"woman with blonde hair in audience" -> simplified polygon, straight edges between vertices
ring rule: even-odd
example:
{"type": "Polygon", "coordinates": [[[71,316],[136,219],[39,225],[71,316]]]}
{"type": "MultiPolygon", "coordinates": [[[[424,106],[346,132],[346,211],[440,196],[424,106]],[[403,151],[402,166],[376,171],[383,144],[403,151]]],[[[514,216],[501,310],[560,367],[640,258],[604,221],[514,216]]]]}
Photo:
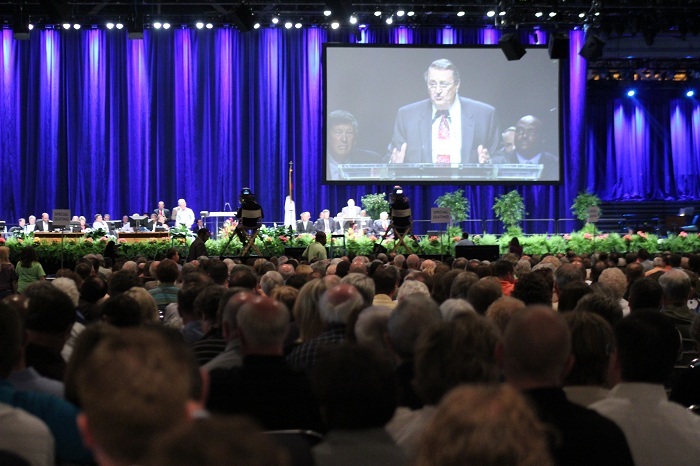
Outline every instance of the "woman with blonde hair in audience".
{"type": "Polygon", "coordinates": [[[9,248],[3,245],[0,249],[0,300],[6,296],[13,294],[17,291],[17,277],[15,268],[9,259],[9,248]]]}
{"type": "Polygon", "coordinates": [[[160,319],[156,302],[152,295],[142,287],[133,287],[125,292],[126,295],[134,299],[138,303],[141,313],[142,323],[156,323],[160,321],[160,319]]]}
{"type": "Polygon", "coordinates": [[[445,397],[420,441],[415,466],[454,466],[471,464],[483,466],[543,466],[554,465],[549,453],[546,430],[524,398],[513,388],[506,385],[480,386],[468,386],[464,385],[453,390],[445,397]]]}
{"type": "Polygon", "coordinates": [[[301,289],[293,307],[293,316],[299,327],[300,336],[296,343],[301,343],[314,338],[322,333],[324,328],[324,323],[319,312],[319,303],[321,296],[331,286],[325,279],[313,279],[305,284],[301,289]]]}

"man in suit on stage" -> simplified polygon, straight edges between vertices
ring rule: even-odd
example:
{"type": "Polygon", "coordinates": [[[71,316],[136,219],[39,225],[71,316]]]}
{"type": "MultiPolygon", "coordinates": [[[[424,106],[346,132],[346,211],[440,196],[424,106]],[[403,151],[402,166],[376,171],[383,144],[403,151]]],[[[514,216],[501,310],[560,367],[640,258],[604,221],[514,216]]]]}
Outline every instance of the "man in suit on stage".
{"type": "Polygon", "coordinates": [[[500,139],[499,127],[494,107],[485,103],[458,96],[461,81],[459,73],[453,63],[446,59],[440,59],[432,62],[425,74],[425,79],[430,98],[400,108],[397,113],[392,140],[388,149],[391,163],[430,163],[437,164],[476,163],[490,152],[495,151],[500,139]]]}
{"type": "Polygon", "coordinates": [[[165,206],[164,201],[159,201],[158,203],[158,207],[152,211],[156,214],[156,215],[161,216],[161,215],[165,217],[165,219],[169,219],[171,215],[170,209],[165,208],[165,206]]]}
{"type": "Polygon", "coordinates": [[[499,164],[542,164],[544,167],[539,180],[547,181],[559,179],[559,164],[558,157],[554,154],[541,150],[544,142],[542,131],[542,121],[531,115],[526,115],[519,120],[515,127],[514,146],[515,150],[509,153],[499,153],[493,157],[492,163],[499,164]]]}
{"type": "Polygon", "coordinates": [[[324,231],[328,236],[340,228],[335,219],[330,218],[330,212],[328,209],[324,209],[320,214],[320,218],[316,221],[315,226],[315,231],[324,231]]]}
{"type": "MultiPolygon", "coordinates": [[[[389,227],[390,223],[387,212],[381,212],[379,219],[374,221],[373,229],[374,233],[378,236],[384,236],[387,231],[389,227]]],[[[393,237],[393,233],[391,231],[387,237],[393,237]]]]}
{"type": "Polygon", "coordinates": [[[316,232],[315,224],[310,221],[310,212],[302,212],[300,216],[301,220],[297,221],[296,228],[297,233],[311,233],[316,232]]]}
{"type": "MultiPolygon", "coordinates": [[[[47,213],[42,213],[41,220],[36,226],[35,231],[39,231],[48,232],[52,230],[52,226],[53,222],[49,219],[49,214],[47,213]]],[[[31,221],[31,216],[30,219],[31,221]]]]}

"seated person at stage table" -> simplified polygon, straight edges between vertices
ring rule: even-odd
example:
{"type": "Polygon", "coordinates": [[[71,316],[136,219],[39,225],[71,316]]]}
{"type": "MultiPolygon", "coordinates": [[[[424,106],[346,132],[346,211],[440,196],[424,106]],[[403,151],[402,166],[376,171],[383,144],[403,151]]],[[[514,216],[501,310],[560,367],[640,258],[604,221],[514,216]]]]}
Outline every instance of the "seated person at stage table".
{"type": "MultiPolygon", "coordinates": [[[[382,236],[386,234],[390,224],[389,218],[387,212],[381,212],[379,219],[374,221],[373,228],[374,233],[379,236],[382,236]]],[[[387,236],[389,237],[393,236],[393,232],[390,231],[387,236]]]]}
{"type": "Polygon", "coordinates": [[[37,230],[36,219],[35,215],[30,215],[28,218],[27,232],[29,233],[37,230]]]}
{"type": "Polygon", "coordinates": [[[166,218],[164,215],[160,215],[152,214],[152,217],[156,215],[156,218],[154,222],[153,220],[152,231],[156,231],[158,229],[165,230],[169,230],[169,226],[168,226],[166,218]]]}
{"type": "Polygon", "coordinates": [[[125,215],[122,218],[122,227],[118,229],[121,232],[134,232],[134,230],[130,223],[130,219],[129,216],[125,215]]]}
{"type": "Polygon", "coordinates": [[[18,221],[18,225],[19,225],[17,230],[14,229],[12,230],[17,231],[26,234],[30,233],[34,231],[35,224],[26,224],[26,222],[24,218],[20,218],[18,221]]]}
{"type": "Polygon", "coordinates": [[[469,239],[469,235],[468,232],[463,232],[462,234],[462,238],[458,243],[457,241],[456,246],[463,246],[474,245],[473,241],[469,239]]]}
{"type": "Polygon", "coordinates": [[[170,218],[171,213],[169,208],[168,210],[165,206],[164,201],[160,201],[158,202],[158,206],[157,208],[153,210],[153,213],[164,216],[166,220],[167,219],[170,218]]]}
{"type": "Polygon", "coordinates": [[[95,220],[92,226],[92,230],[96,230],[100,229],[106,232],[110,231],[109,230],[109,225],[103,220],[103,216],[100,214],[95,214],[94,219],[95,217],[95,220]]]}
{"type": "Polygon", "coordinates": [[[407,232],[411,225],[411,212],[407,197],[403,195],[403,190],[400,186],[396,186],[392,194],[389,214],[394,230],[400,234],[407,232]]]}
{"type": "MultiPolygon", "coordinates": [[[[48,213],[42,213],[41,221],[36,224],[35,231],[40,231],[47,232],[52,231],[52,226],[53,222],[49,218],[48,213]]],[[[30,225],[32,222],[32,216],[30,216],[30,225]]],[[[36,220],[35,216],[33,220],[36,220]]]]}
{"type": "Polygon", "coordinates": [[[87,221],[85,216],[79,216],[79,219],[78,219],[80,226],[79,224],[79,229],[81,232],[85,232],[88,228],[87,221]]]}
{"type": "Polygon", "coordinates": [[[328,119],[327,156],[327,179],[332,180],[336,180],[341,179],[338,165],[343,164],[379,164],[385,162],[378,153],[367,150],[360,149],[355,147],[355,141],[358,130],[358,124],[357,120],[351,113],[341,110],[330,112],[328,119]]]}
{"type": "Polygon", "coordinates": [[[314,223],[310,221],[310,212],[302,212],[300,216],[301,220],[297,221],[296,226],[296,231],[299,233],[311,233],[316,231],[314,223]]]}
{"type": "Polygon", "coordinates": [[[316,232],[315,239],[305,250],[302,254],[302,257],[310,261],[323,259],[327,259],[326,242],[326,235],[324,231],[316,232]]]}
{"type": "Polygon", "coordinates": [[[186,199],[178,199],[178,207],[173,209],[172,218],[175,222],[175,227],[184,226],[190,230],[195,221],[195,217],[194,213],[191,208],[187,207],[186,199]]]}
{"type": "Polygon", "coordinates": [[[542,150],[544,139],[542,132],[542,121],[532,115],[528,115],[521,118],[516,125],[514,141],[514,151],[510,153],[498,153],[491,159],[487,156],[480,159],[480,162],[499,164],[542,164],[544,167],[539,180],[557,180],[559,177],[559,166],[558,157],[553,154],[542,150]]]}
{"type": "Polygon", "coordinates": [[[499,128],[495,108],[485,103],[458,96],[461,83],[459,72],[453,63],[446,59],[439,59],[431,63],[424,76],[430,98],[403,107],[398,110],[394,126],[393,136],[388,149],[391,163],[477,163],[483,155],[495,151],[499,142],[499,128]]]}
{"type": "Polygon", "coordinates": [[[320,215],[320,218],[316,221],[315,226],[315,231],[324,231],[327,235],[331,234],[340,229],[340,226],[336,220],[330,217],[330,211],[327,209],[323,209],[320,215]]]}

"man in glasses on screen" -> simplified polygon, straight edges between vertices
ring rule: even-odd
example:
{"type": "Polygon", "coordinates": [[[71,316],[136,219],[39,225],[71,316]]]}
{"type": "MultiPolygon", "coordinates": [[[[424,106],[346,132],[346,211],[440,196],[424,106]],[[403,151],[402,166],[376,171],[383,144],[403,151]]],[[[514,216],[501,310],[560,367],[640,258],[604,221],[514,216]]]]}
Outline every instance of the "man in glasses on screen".
{"type": "Polygon", "coordinates": [[[543,170],[539,180],[557,180],[559,177],[559,164],[557,156],[544,150],[544,146],[543,125],[541,120],[534,116],[530,115],[526,115],[519,120],[515,126],[514,143],[514,151],[509,153],[498,153],[492,158],[491,163],[500,164],[543,164],[543,170]]]}
{"type": "Polygon", "coordinates": [[[495,151],[500,140],[499,126],[494,108],[486,103],[458,96],[461,83],[459,72],[451,61],[442,58],[431,63],[424,76],[430,98],[399,108],[395,121],[393,137],[388,149],[389,163],[423,163],[444,164],[477,163],[487,160],[489,154],[495,151]]]}
{"type": "Polygon", "coordinates": [[[351,113],[343,110],[332,111],[328,116],[327,155],[327,171],[328,180],[337,180],[342,179],[339,166],[343,164],[377,164],[384,162],[378,153],[372,151],[356,148],[356,141],[358,130],[358,121],[351,113]]]}

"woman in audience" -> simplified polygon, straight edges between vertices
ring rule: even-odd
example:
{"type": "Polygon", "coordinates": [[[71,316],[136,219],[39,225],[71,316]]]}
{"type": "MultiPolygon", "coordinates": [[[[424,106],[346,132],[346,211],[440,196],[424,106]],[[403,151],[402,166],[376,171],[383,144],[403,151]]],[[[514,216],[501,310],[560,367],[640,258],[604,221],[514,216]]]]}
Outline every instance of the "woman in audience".
{"type": "Polygon", "coordinates": [[[463,386],[455,389],[447,395],[439,407],[435,416],[421,439],[415,464],[417,466],[446,466],[471,464],[485,466],[522,466],[531,465],[544,466],[554,464],[548,450],[546,438],[546,430],[524,398],[515,389],[505,385],[498,386],[463,386]]]}
{"type": "Polygon", "coordinates": [[[33,283],[40,280],[44,280],[46,275],[41,264],[38,261],[38,256],[33,246],[29,245],[22,249],[19,262],[16,268],[18,277],[17,290],[19,293],[23,293],[28,286],[33,283]]]}
{"type": "Polygon", "coordinates": [[[523,255],[523,247],[521,246],[517,237],[513,237],[509,243],[508,252],[509,254],[513,254],[519,258],[523,255]]]}
{"type": "Polygon", "coordinates": [[[305,284],[301,289],[294,305],[293,312],[294,318],[299,328],[299,338],[296,343],[302,343],[312,339],[322,333],[324,328],[324,324],[321,318],[318,307],[321,295],[330,287],[329,282],[323,279],[313,279],[305,284]]]}
{"type": "Polygon", "coordinates": [[[9,260],[9,248],[3,245],[0,249],[0,299],[4,298],[4,297],[15,293],[17,289],[17,277],[14,265],[9,260]]]}

